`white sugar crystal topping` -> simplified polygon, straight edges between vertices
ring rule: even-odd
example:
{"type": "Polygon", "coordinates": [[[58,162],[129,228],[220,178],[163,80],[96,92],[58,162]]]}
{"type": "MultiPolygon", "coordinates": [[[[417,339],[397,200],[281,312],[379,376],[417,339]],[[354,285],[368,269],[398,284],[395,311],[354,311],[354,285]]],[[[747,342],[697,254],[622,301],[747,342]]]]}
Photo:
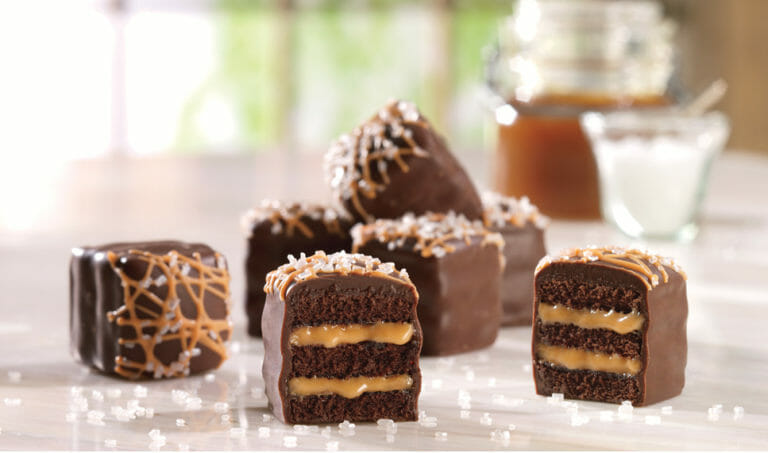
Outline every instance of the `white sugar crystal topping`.
{"type": "Polygon", "coordinates": [[[484,207],[484,221],[486,226],[491,227],[503,227],[510,224],[521,227],[529,222],[541,229],[545,228],[549,223],[549,219],[540,213],[537,207],[531,203],[527,197],[515,198],[502,195],[496,192],[487,191],[481,194],[484,207]]]}

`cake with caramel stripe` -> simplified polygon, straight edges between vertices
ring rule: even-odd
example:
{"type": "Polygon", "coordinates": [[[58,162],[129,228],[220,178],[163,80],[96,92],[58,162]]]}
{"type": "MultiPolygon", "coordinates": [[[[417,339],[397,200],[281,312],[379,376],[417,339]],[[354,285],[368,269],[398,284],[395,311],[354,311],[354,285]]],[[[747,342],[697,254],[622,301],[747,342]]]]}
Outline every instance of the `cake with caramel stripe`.
{"type": "Polygon", "coordinates": [[[264,289],[267,295],[262,324],[265,352],[263,367],[266,394],[275,416],[285,423],[324,423],[348,421],[371,421],[383,418],[398,420],[416,420],[421,378],[419,363],[422,335],[416,312],[418,293],[406,272],[370,256],[340,252],[329,255],[319,250],[312,256],[300,255],[298,259],[289,255],[289,262],[268,274],[264,289]]]}
{"type": "Polygon", "coordinates": [[[672,260],[638,250],[615,247],[590,247],[566,250],[557,255],[543,258],[536,269],[535,280],[533,339],[532,345],[534,376],[537,393],[544,395],[561,392],[567,398],[617,403],[628,400],[635,405],[648,405],[678,395],[683,389],[687,351],[686,330],[687,311],[686,276],[672,260]]]}

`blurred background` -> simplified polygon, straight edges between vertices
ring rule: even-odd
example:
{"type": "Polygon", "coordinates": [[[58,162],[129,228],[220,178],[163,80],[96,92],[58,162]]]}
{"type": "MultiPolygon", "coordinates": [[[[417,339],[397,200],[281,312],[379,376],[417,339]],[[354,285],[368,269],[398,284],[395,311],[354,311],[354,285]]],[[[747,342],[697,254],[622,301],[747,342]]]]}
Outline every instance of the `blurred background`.
{"type": "MultiPolygon", "coordinates": [[[[34,192],[19,200],[16,192],[33,177],[43,187],[54,165],[79,159],[188,155],[320,154],[339,133],[348,131],[393,96],[413,100],[462,154],[490,152],[486,131],[489,114],[478,99],[483,80],[484,58],[496,38],[500,21],[514,10],[513,0],[350,0],[132,0],[90,1],[58,0],[3,0],[0,7],[0,228],[21,228],[19,211],[34,203],[34,192]]],[[[718,76],[729,82],[728,94],[718,107],[730,116],[733,129],[728,148],[768,154],[768,137],[763,128],[768,114],[768,53],[764,51],[768,30],[762,22],[768,15],[767,0],[665,0],[665,13],[678,22],[678,76],[689,93],[697,93],[718,76]]]]}

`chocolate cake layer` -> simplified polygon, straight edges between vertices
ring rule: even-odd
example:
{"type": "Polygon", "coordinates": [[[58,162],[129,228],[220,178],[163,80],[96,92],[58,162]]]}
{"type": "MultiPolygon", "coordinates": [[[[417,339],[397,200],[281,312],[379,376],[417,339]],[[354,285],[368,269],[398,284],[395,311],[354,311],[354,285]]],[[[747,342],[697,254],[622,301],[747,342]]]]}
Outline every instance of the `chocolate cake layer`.
{"type": "Polygon", "coordinates": [[[539,394],[550,395],[554,393],[562,393],[566,399],[576,399],[618,403],[628,400],[637,405],[642,404],[642,395],[639,376],[632,376],[586,370],[571,370],[542,363],[534,363],[534,375],[538,385],[539,394]]]}
{"type": "MultiPolygon", "coordinates": [[[[294,397],[290,397],[286,403],[286,418],[293,423],[337,423],[345,420],[364,421],[374,421],[384,418],[400,421],[412,421],[418,419],[417,406],[419,388],[415,387],[406,391],[380,392],[363,393],[359,398],[349,399],[336,395],[329,395],[294,397]]],[[[414,385],[421,380],[414,378],[414,385]]]]}
{"type": "Polygon", "coordinates": [[[635,359],[641,357],[642,343],[642,331],[637,331],[627,334],[620,334],[607,329],[585,329],[569,324],[547,324],[537,321],[535,327],[535,342],[549,345],[584,349],[589,351],[607,354],[618,354],[624,357],[635,359]]]}
{"type": "Polygon", "coordinates": [[[611,282],[587,281],[581,280],[579,276],[571,276],[570,278],[554,275],[550,277],[539,279],[536,284],[540,303],[555,304],[577,309],[591,309],[608,311],[612,310],[628,314],[634,310],[642,313],[644,291],[638,288],[619,286],[611,282]]]}
{"type": "Polygon", "coordinates": [[[403,346],[383,343],[367,342],[326,348],[321,346],[313,346],[291,347],[291,365],[293,377],[303,376],[308,377],[314,376],[343,378],[350,376],[382,376],[418,373],[418,358],[420,346],[420,339],[415,339],[403,346]]]}
{"type": "Polygon", "coordinates": [[[392,322],[407,322],[412,319],[413,301],[409,289],[399,285],[392,285],[389,280],[372,277],[351,276],[345,280],[321,278],[308,281],[299,286],[290,289],[288,295],[290,302],[289,327],[333,324],[374,323],[379,321],[392,322]]]}
{"type": "Polygon", "coordinates": [[[647,405],[678,395],[683,388],[687,349],[686,333],[687,303],[684,273],[672,260],[637,250],[617,247],[592,247],[583,249],[564,250],[558,255],[545,257],[538,265],[535,278],[534,325],[532,348],[537,393],[544,395],[559,392],[570,398],[615,402],[630,400],[636,405],[647,405]]]}

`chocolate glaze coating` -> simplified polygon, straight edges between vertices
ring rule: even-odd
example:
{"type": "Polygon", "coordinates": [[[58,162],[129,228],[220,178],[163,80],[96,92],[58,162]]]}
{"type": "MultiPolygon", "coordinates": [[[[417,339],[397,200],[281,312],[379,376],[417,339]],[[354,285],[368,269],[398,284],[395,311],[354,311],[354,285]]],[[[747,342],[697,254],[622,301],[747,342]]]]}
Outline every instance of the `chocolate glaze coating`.
{"type": "Polygon", "coordinates": [[[492,225],[486,227],[491,231],[501,233],[505,243],[503,252],[505,259],[505,266],[502,274],[500,286],[500,295],[503,312],[502,321],[502,326],[530,326],[532,321],[533,303],[533,287],[534,271],[537,263],[546,253],[543,230],[531,223],[527,223],[522,227],[508,224],[501,228],[492,225]]]}
{"type": "MultiPolygon", "coordinates": [[[[129,348],[119,344],[120,340],[136,340],[136,333],[130,325],[118,326],[117,322],[109,320],[107,314],[118,310],[125,305],[125,292],[119,271],[132,280],[141,280],[148,269],[148,263],[131,251],[136,250],[159,256],[175,251],[181,256],[192,258],[198,253],[203,266],[219,270],[228,279],[224,259],[205,244],[192,244],[173,241],[154,241],[142,243],[117,243],[98,246],[87,246],[74,249],[70,264],[70,350],[75,359],[102,372],[118,376],[116,359],[119,355],[138,362],[146,359],[140,347],[129,348]],[[109,259],[109,252],[115,255],[114,266],[109,259]]],[[[227,358],[221,352],[199,344],[200,353],[190,359],[187,373],[196,373],[216,368],[227,358]]],[[[206,290],[202,297],[204,308],[210,320],[228,325],[229,302],[206,290]]],[[[153,353],[160,362],[168,366],[177,360],[184,347],[178,340],[170,340],[154,346],[153,353]]],[[[194,318],[198,306],[186,290],[177,288],[180,309],[184,316],[194,318]]],[[[154,312],[159,306],[140,297],[136,299],[136,305],[148,310],[138,317],[153,320],[159,314],[154,312]]],[[[168,293],[168,286],[153,284],[146,289],[162,301],[168,293]]],[[[216,333],[225,343],[231,335],[231,326],[216,333]]],[[[160,334],[153,326],[141,330],[148,335],[160,334]]],[[[228,294],[228,288],[213,282],[210,286],[228,294]]],[[[152,371],[129,377],[153,377],[152,371]]],[[[157,279],[162,273],[155,268],[150,276],[157,279]]],[[[188,274],[196,278],[200,276],[193,267],[188,274]]]]}
{"type": "Polygon", "coordinates": [[[342,250],[349,251],[351,247],[351,240],[348,231],[351,226],[351,221],[339,219],[340,231],[329,231],[326,224],[320,219],[314,219],[306,215],[300,217],[300,221],[313,232],[313,237],[308,237],[299,231],[295,231],[290,235],[284,230],[278,233],[272,233],[272,222],[266,219],[253,223],[250,227],[250,236],[247,241],[246,272],[246,312],[248,320],[248,334],[255,337],[262,337],[261,319],[266,297],[264,291],[265,275],[285,262],[289,254],[297,256],[301,253],[311,254],[318,250],[322,250],[331,253],[342,250]]]}
{"type": "MultiPolygon", "coordinates": [[[[662,282],[650,290],[642,278],[623,267],[599,261],[587,262],[555,262],[542,269],[536,277],[535,291],[534,320],[538,315],[538,305],[542,297],[542,284],[553,279],[597,282],[601,285],[629,288],[629,293],[640,295],[636,309],[647,318],[642,329],[642,343],[640,353],[643,368],[638,375],[623,380],[636,381],[636,386],[627,384],[627,388],[638,388],[640,393],[633,391],[625,396],[617,395],[602,397],[600,392],[591,391],[577,392],[574,388],[565,394],[567,398],[591,399],[613,402],[629,399],[637,406],[653,404],[680,394],[685,382],[684,372],[687,359],[687,347],[686,324],[688,311],[685,279],[671,267],[664,266],[670,278],[667,283],[662,282]]],[[[537,331],[534,327],[533,332],[532,352],[534,361],[534,377],[538,394],[548,395],[552,392],[552,384],[543,380],[547,376],[553,376],[552,372],[541,369],[536,359],[537,331]]],[[[611,373],[591,372],[595,376],[616,376],[611,373]]],[[[659,270],[653,269],[654,273],[660,277],[659,270]]]]}
{"type": "MultiPolygon", "coordinates": [[[[403,172],[398,166],[391,166],[389,173],[391,182],[374,198],[361,197],[361,203],[366,211],[374,218],[397,218],[408,212],[420,215],[429,212],[447,212],[452,210],[458,214],[463,214],[470,220],[481,219],[483,207],[478,194],[468,175],[455,157],[449,150],[443,138],[435,131],[418,126],[407,126],[412,131],[414,139],[429,155],[425,157],[408,156],[404,159],[409,167],[409,172],[403,172]]],[[[358,213],[350,201],[342,199],[343,206],[360,221],[368,220],[358,213]]]]}
{"type": "Polygon", "coordinates": [[[414,251],[409,241],[401,248],[389,250],[387,246],[376,240],[370,241],[360,246],[359,251],[376,257],[384,261],[392,261],[400,268],[405,268],[418,289],[420,297],[418,313],[424,334],[423,356],[440,356],[462,353],[489,346],[494,343],[500,326],[501,306],[499,297],[500,271],[499,248],[492,244],[481,245],[482,240],[475,237],[468,246],[465,242],[453,240],[449,243],[456,246],[456,250],[440,258],[433,257],[423,258],[418,251],[414,251]]]}
{"type": "MultiPolygon", "coordinates": [[[[268,293],[262,319],[262,326],[265,352],[262,368],[266,394],[275,417],[285,423],[305,423],[338,422],[347,419],[360,421],[387,418],[398,420],[415,420],[418,414],[417,403],[421,382],[418,358],[422,337],[422,333],[416,311],[416,303],[419,297],[413,284],[392,279],[358,275],[340,275],[326,274],[316,278],[299,282],[291,286],[286,295],[286,300],[281,300],[279,292],[268,293]],[[333,395],[327,396],[290,397],[287,382],[301,370],[294,368],[294,352],[290,344],[289,337],[294,325],[304,325],[307,319],[299,319],[294,305],[299,306],[298,300],[308,294],[319,293],[329,290],[361,302],[369,300],[400,302],[406,300],[411,307],[404,312],[399,305],[389,305],[396,308],[392,311],[387,309],[388,304],[376,303],[372,310],[360,311],[350,315],[345,312],[338,312],[329,316],[329,310],[318,308],[313,324],[332,323],[366,323],[380,321],[408,321],[414,325],[414,335],[410,343],[398,348],[412,359],[407,365],[407,371],[413,379],[413,387],[407,391],[365,393],[358,398],[348,399],[333,395]],[[396,408],[385,407],[390,394],[399,402],[396,408]]],[[[372,370],[368,365],[366,375],[384,375],[392,364],[379,361],[379,365],[372,370]]],[[[331,366],[327,369],[318,369],[311,375],[342,377],[333,374],[335,367],[331,366]]],[[[358,348],[362,351],[374,351],[368,342],[356,345],[343,346],[348,349],[358,348]]],[[[296,365],[305,368],[305,354],[299,354],[296,365]]],[[[392,354],[393,347],[384,347],[380,350],[386,354],[392,354]]]]}

